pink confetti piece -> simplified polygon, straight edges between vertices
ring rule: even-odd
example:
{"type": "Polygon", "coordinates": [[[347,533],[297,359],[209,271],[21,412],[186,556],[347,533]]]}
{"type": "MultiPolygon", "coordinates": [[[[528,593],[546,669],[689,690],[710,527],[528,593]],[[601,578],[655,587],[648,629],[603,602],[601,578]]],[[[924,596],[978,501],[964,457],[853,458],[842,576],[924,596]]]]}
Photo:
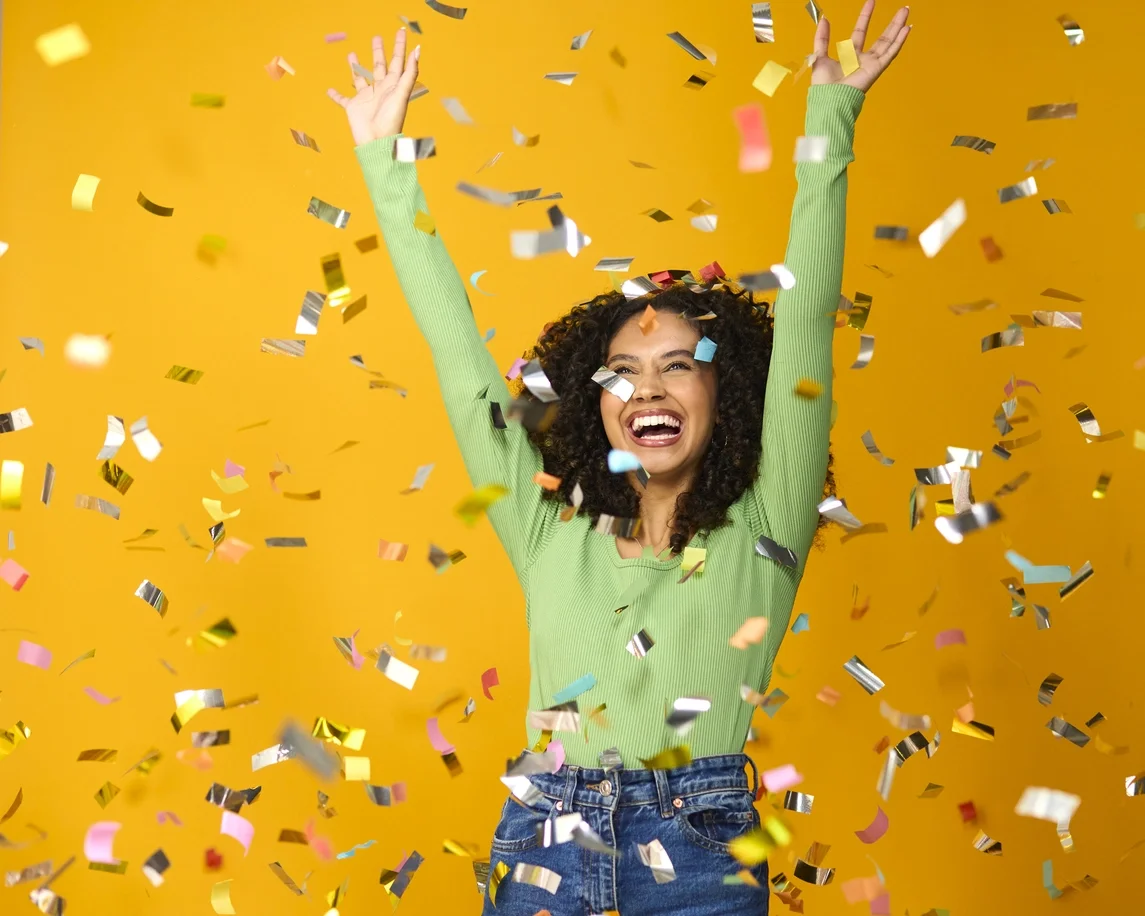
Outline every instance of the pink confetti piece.
{"type": "Polygon", "coordinates": [[[739,170],[744,173],[761,172],[769,168],[773,157],[762,106],[754,103],[736,108],[732,113],[740,134],[741,143],[740,147],[739,170]]]}
{"type": "Polygon", "coordinates": [[[565,759],[565,752],[562,741],[551,741],[545,752],[551,752],[555,763],[555,767],[558,771],[564,763],[565,759]]]}
{"type": "Polygon", "coordinates": [[[431,744],[435,750],[442,754],[454,753],[455,747],[445,739],[440,729],[437,717],[434,717],[427,720],[427,731],[431,744]]]}
{"type": "Polygon", "coordinates": [[[246,468],[235,463],[228,458],[225,462],[224,472],[224,476],[228,478],[231,477],[244,475],[246,468]]]}
{"type": "Polygon", "coordinates": [[[869,907],[871,916],[891,916],[891,914],[888,891],[870,901],[869,907]]]}
{"type": "Polygon", "coordinates": [[[309,820],[304,831],[306,837],[309,845],[318,857],[324,861],[330,861],[334,856],[333,848],[329,839],[318,835],[314,827],[314,820],[309,820]]]}
{"type": "Polygon", "coordinates": [[[114,856],[112,849],[115,837],[122,825],[117,822],[96,822],[89,827],[84,840],[84,855],[91,862],[106,864],[118,864],[118,859],[114,856]]]}
{"type": "Polygon", "coordinates": [[[84,692],[94,701],[102,705],[109,705],[120,700],[121,697],[110,698],[103,694],[95,688],[89,686],[84,688],[84,692]]]}
{"type": "Polygon", "coordinates": [[[855,831],[855,835],[865,844],[870,844],[875,842],[881,838],[886,832],[889,826],[889,820],[885,812],[878,807],[876,816],[869,826],[859,831],[855,831]]]}
{"type": "Polygon", "coordinates": [[[357,630],[350,636],[351,660],[352,666],[356,669],[361,669],[365,659],[357,649],[355,640],[359,630],[357,630]]]}
{"type": "Polygon", "coordinates": [[[520,376],[522,368],[527,364],[527,360],[518,357],[512,364],[504,376],[506,380],[514,380],[520,376]]]}
{"type": "Polygon", "coordinates": [[[941,649],[947,646],[957,644],[966,644],[966,639],[963,630],[959,629],[947,629],[936,634],[935,639],[935,649],[941,649]]]}
{"type": "Polygon", "coordinates": [[[222,814],[222,820],[220,828],[220,834],[229,836],[237,840],[244,847],[245,853],[249,853],[249,847],[254,835],[254,825],[242,816],[230,811],[224,810],[222,814]]]}
{"type": "Polygon", "coordinates": [[[397,782],[391,785],[391,799],[394,804],[398,803],[405,802],[407,798],[407,787],[405,782],[397,782]]]}
{"type": "Polygon", "coordinates": [[[29,573],[18,563],[10,558],[3,561],[0,565],[0,578],[10,586],[14,591],[20,591],[29,577],[29,573]]]}
{"type": "Polygon", "coordinates": [[[52,659],[52,652],[46,648],[31,642],[23,640],[19,643],[17,661],[46,670],[50,667],[52,659]]]}
{"type": "Polygon", "coordinates": [[[175,826],[179,827],[183,826],[182,822],[178,816],[172,811],[161,811],[157,813],[157,822],[160,824],[167,822],[173,823],[175,826]]]}
{"type": "Polygon", "coordinates": [[[885,893],[882,883],[876,876],[851,879],[841,883],[841,889],[848,904],[852,904],[864,901],[873,901],[880,896],[885,893]]]}
{"type": "Polygon", "coordinates": [[[769,792],[777,792],[785,790],[802,783],[804,778],[796,769],[794,765],[789,764],[771,770],[765,771],[762,775],[763,784],[769,792]]]}
{"type": "Polygon", "coordinates": [[[347,32],[336,32],[327,34],[324,39],[326,43],[333,43],[345,40],[347,37],[347,32]]]}
{"type": "Polygon", "coordinates": [[[486,698],[492,701],[494,698],[489,689],[494,686],[499,686],[499,679],[497,669],[494,667],[488,669],[481,674],[481,683],[483,692],[486,698]]]}

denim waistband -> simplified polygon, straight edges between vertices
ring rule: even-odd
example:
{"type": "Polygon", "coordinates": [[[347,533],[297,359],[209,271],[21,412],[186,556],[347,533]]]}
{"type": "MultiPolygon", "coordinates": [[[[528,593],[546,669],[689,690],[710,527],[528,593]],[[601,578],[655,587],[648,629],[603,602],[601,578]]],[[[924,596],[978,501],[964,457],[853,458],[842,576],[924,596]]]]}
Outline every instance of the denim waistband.
{"type": "Polygon", "coordinates": [[[562,802],[564,811],[585,805],[606,808],[657,804],[665,815],[671,814],[674,799],[714,791],[750,791],[754,796],[758,791],[758,772],[753,761],[743,754],[695,758],[688,766],[669,769],[599,769],[565,765],[554,774],[536,774],[529,777],[531,783],[550,800],[562,802]],[[745,770],[749,766],[752,778],[750,785],[745,770]]]}

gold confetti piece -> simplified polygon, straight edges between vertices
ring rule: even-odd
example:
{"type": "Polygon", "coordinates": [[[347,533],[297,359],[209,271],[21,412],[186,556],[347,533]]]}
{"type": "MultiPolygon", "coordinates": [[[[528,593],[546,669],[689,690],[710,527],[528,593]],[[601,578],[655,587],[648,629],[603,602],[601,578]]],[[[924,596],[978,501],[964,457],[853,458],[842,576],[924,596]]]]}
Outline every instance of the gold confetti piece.
{"type": "Polygon", "coordinates": [[[1038,190],[1035,178],[1032,176],[1021,182],[998,189],[997,193],[1000,203],[1004,203],[1023,198],[1033,196],[1038,190]]]}
{"type": "Polygon", "coordinates": [[[366,729],[344,726],[320,716],[316,718],[310,735],[326,742],[345,747],[351,750],[361,750],[366,736],[366,729]]]}
{"type": "Polygon", "coordinates": [[[1076,46],[1082,43],[1085,39],[1085,34],[1082,28],[1073,17],[1068,14],[1062,14],[1056,18],[1063,30],[1070,46],[1076,46]]]}
{"type": "Polygon", "coordinates": [[[987,741],[993,741],[995,736],[995,731],[992,727],[983,723],[974,721],[964,722],[957,718],[952,721],[952,731],[957,734],[965,735],[987,741]]]}
{"type": "Polygon", "coordinates": [[[77,179],[72,191],[71,203],[72,209],[90,212],[93,210],[93,202],[95,194],[101,179],[96,176],[85,174],[80,174],[77,179]]]}
{"type": "Polygon", "coordinates": [[[454,511],[464,522],[472,527],[487,511],[491,505],[510,493],[507,487],[497,484],[486,484],[476,490],[457,505],[454,511]]]}
{"type": "Polygon", "coordinates": [[[170,720],[175,732],[179,733],[186,724],[196,715],[206,707],[201,697],[196,692],[191,697],[177,707],[170,720]]]}
{"type": "Polygon", "coordinates": [[[935,798],[943,791],[944,786],[932,783],[928,783],[919,798],[935,798]]]}
{"type": "Polygon", "coordinates": [[[783,803],[783,808],[796,813],[811,814],[814,802],[814,796],[799,792],[789,790],[785,792],[783,803]]]}
{"type": "Polygon", "coordinates": [[[489,873],[488,878],[488,892],[491,903],[496,907],[496,899],[498,890],[502,881],[509,874],[510,868],[504,861],[497,861],[489,873]]]}
{"type": "Polygon", "coordinates": [[[215,523],[218,523],[237,516],[241,513],[241,509],[235,510],[229,513],[222,509],[221,501],[203,497],[201,501],[204,508],[215,523]]]}
{"type": "Polygon", "coordinates": [[[39,35],[35,42],[35,48],[46,65],[54,66],[87,56],[91,49],[90,41],[78,24],[73,23],[39,35]]]}
{"type": "Polygon", "coordinates": [[[784,78],[791,74],[790,70],[773,60],[768,60],[753,81],[751,85],[769,97],[772,97],[784,78]]]}
{"type": "Polygon", "coordinates": [[[99,472],[102,479],[121,493],[125,495],[135,479],[126,471],[109,460],[102,464],[99,472]]]}
{"type": "Polygon", "coordinates": [[[98,790],[94,797],[99,806],[105,809],[110,802],[119,794],[121,790],[109,781],[98,790]]]}
{"type": "Polygon", "coordinates": [[[307,213],[326,223],[338,229],[344,229],[348,223],[351,214],[347,211],[321,200],[313,196],[308,204],[307,213]]]}
{"type": "Polygon", "coordinates": [[[21,721],[17,721],[13,729],[0,729],[0,759],[9,755],[18,746],[31,737],[31,730],[21,721]]]}
{"type": "Polygon", "coordinates": [[[202,370],[195,370],[181,366],[175,365],[167,372],[165,378],[193,385],[197,384],[204,374],[202,370]]]}
{"type": "Polygon", "coordinates": [[[958,135],[954,137],[951,146],[962,147],[981,152],[991,155],[997,145],[993,142],[979,137],[973,136],[958,135]]]}
{"type": "Polygon", "coordinates": [[[89,749],[81,751],[77,758],[77,762],[115,762],[118,751],[114,749],[89,749]]]}
{"type": "Polygon", "coordinates": [[[191,102],[191,107],[218,108],[224,107],[225,103],[225,98],[223,95],[207,93],[192,93],[191,102]]]}
{"type": "Polygon", "coordinates": [[[94,861],[89,861],[89,870],[98,871],[115,874],[125,874],[128,864],[125,860],[113,863],[109,863],[94,861]]]}
{"type": "Polygon", "coordinates": [[[1044,678],[1038,689],[1038,700],[1041,705],[1047,706],[1051,704],[1055,691],[1061,684],[1063,680],[1061,676],[1051,673],[1044,678]]]}
{"type": "Polygon", "coordinates": [[[957,230],[965,221],[967,216],[965,203],[962,199],[958,199],[936,220],[919,235],[919,242],[927,257],[932,258],[937,255],[957,230]]]}
{"type": "Polygon", "coordinates": [[[174,207],[167,207],[156,204],[146,197],[143,192],[139,192],[136,199],[138,204],[147,211],[155,215],[162,217],[169,217],[173,215],[174,211],[174,207]]]}
{"type": "Polygon", "coordinates": [[[818,398],[823,392],[823,385],[814,379],[802,378],[797,383],[794,392],[797,396],[810,400],[818,398]]]}
{"type": "Polygon", "coordinates": [[[1072,211],[1067,202],[1063,200],[1051,198],[1042,200],[1042,204],[1051,215],[1063,213],[1072,215],[1072,211]]]}
{"type": "Polygon", "coordinates": [[[990,837],[983,831],[979,830],[977,835],[972,842],[975,849],[988,855],[1002,855],[1002,843],[990,837]]]}
{"type": "Polygon", "coordinates": [[[224,916],[232,916],[236,913],[231,898],[231,886],[234,879],[226,879],[213,885],[210,897],[210,902],[215,913],[224,916]]]}
{"type": "Polygon", "coordinates": [[[1078,103],[1053,103],[1030,107],[1027,114],[1027,120],[1044,120],[1051,119],[1076,118],[1078,113],[1078,103]]]}
{"type": "Polygon", "coordinates": [[[162,590],[145,578],[133,593],[150,605],[159,613],[160,617],[164,617],[168,609],[169,602],[162,590]]]}
{"type": "Polygon", "coordinates": [[[293,67],[280,56],[276,56],[263,67],[273,80],[281,79],[284,74],[296,75],[293,67]]]}
{"type": "Polygon", "coordinates": [[[24,466],[21,461],[5,460],[0,465],[0,508],[17,510],[21,508],[21,496],[24,466]]]}
{"type": "Polygon", "coordinates": [[[640,758],[641,764],[647,769],[671,769],[682,766],[686,766],[693,761],[689,745],[680,745],[675,747],[668,748],[648,759],[640,758]]]}
{"type": "Polygon", "coordinates": [[[848,76],[860,69],[860,62],[855,48],[851,38],[843,41],[837,42],[836,47],[837,53],[843,72],[844,76],[848,76]]]}

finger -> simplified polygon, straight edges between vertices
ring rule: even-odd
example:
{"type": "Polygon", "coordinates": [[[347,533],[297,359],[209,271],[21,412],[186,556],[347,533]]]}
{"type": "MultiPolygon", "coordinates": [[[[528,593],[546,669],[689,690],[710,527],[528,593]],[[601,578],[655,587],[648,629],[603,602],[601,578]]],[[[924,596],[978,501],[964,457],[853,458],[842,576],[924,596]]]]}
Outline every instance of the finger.
{"type": "Polygon", "coordinates": [[[896,58],[898,54],[912,30],[913,26],[905,26],[900,29],[898,34],[891,42],[883,53],[878,58],[880,70],[884,69],[896,58]]]}
{"type": "Polygon", "coordinates": [[[866,0],[863,7],[860,12],[851,37],[852,42],[856,51],[860,53],[863,49],[869,24],[875,5],[874,0],[866,0]]]}
{"type": "Polygon", "coordinates": [[[354,70],[354,67],[359,64],[358,58],[355,52],[348,53],[348,63],[351,68],[353,85],[357,92],[367,87],[368,84],[364,78],[354,70]]]}
{"type": "Polygon", "coordinates": [[[824,17],[820,17],[814,38],[813,50],[816,57],[823,57],[828,55],[829,51],[830,29],[829,21],[824,17]]]}
{"type": "Polygon", "coordinates": [[[420,55],[420,45],[417,45],[409,55],[406,61],[398,84],[400,92],[407,98],[411,94],[418,75],[418,63],[420,55]]]}
{"type": "Polygon", "coordinates": [[[333,88],[329,88],[327,94],[329,98],[345,109],[348,105],[350,100],[333,88]]]}
{"type": "Polygon", "coordinates": [[[406,55],[407,34],[404,27],[399,29],[395,37],[392,57],[390,63],[389,68],[391,73],[402,74],[403,70],[403,61],[406,55]]]}
{"type": "Polygon", "coordinates": [[[884,53],[906,23],[909,13],[909,7],[903,7],[897,12],[873,46],[869,49],[869,53],[878,56],[884,53]]]}
{"type": "Polygon", "coordinates": [[[372,40],[372,51],[374,78],[376,82],[384,78],[386,74],[386,69],[384,47],[383,42],[380,36],[375,36],[372,40]]]}

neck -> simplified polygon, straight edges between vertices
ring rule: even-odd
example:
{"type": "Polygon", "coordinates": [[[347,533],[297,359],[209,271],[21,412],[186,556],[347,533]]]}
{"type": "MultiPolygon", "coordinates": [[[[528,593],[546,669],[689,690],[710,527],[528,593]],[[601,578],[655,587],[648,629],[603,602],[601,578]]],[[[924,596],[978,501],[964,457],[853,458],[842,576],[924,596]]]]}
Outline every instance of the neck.
{"type": "Polygon", "coordinates": [[[632,482],[640,494],[640,516],[642,521],[641,530],[636,540],[643,546],[650,546],[659,553],[668,547],[670,539],[670,531],[676,508],[677,499],[683,493],[687,492],[694,476],[690,473],[677,478],[654,477],[649,480],[647,488],[641,487],[633,478],[632,482]]]}

